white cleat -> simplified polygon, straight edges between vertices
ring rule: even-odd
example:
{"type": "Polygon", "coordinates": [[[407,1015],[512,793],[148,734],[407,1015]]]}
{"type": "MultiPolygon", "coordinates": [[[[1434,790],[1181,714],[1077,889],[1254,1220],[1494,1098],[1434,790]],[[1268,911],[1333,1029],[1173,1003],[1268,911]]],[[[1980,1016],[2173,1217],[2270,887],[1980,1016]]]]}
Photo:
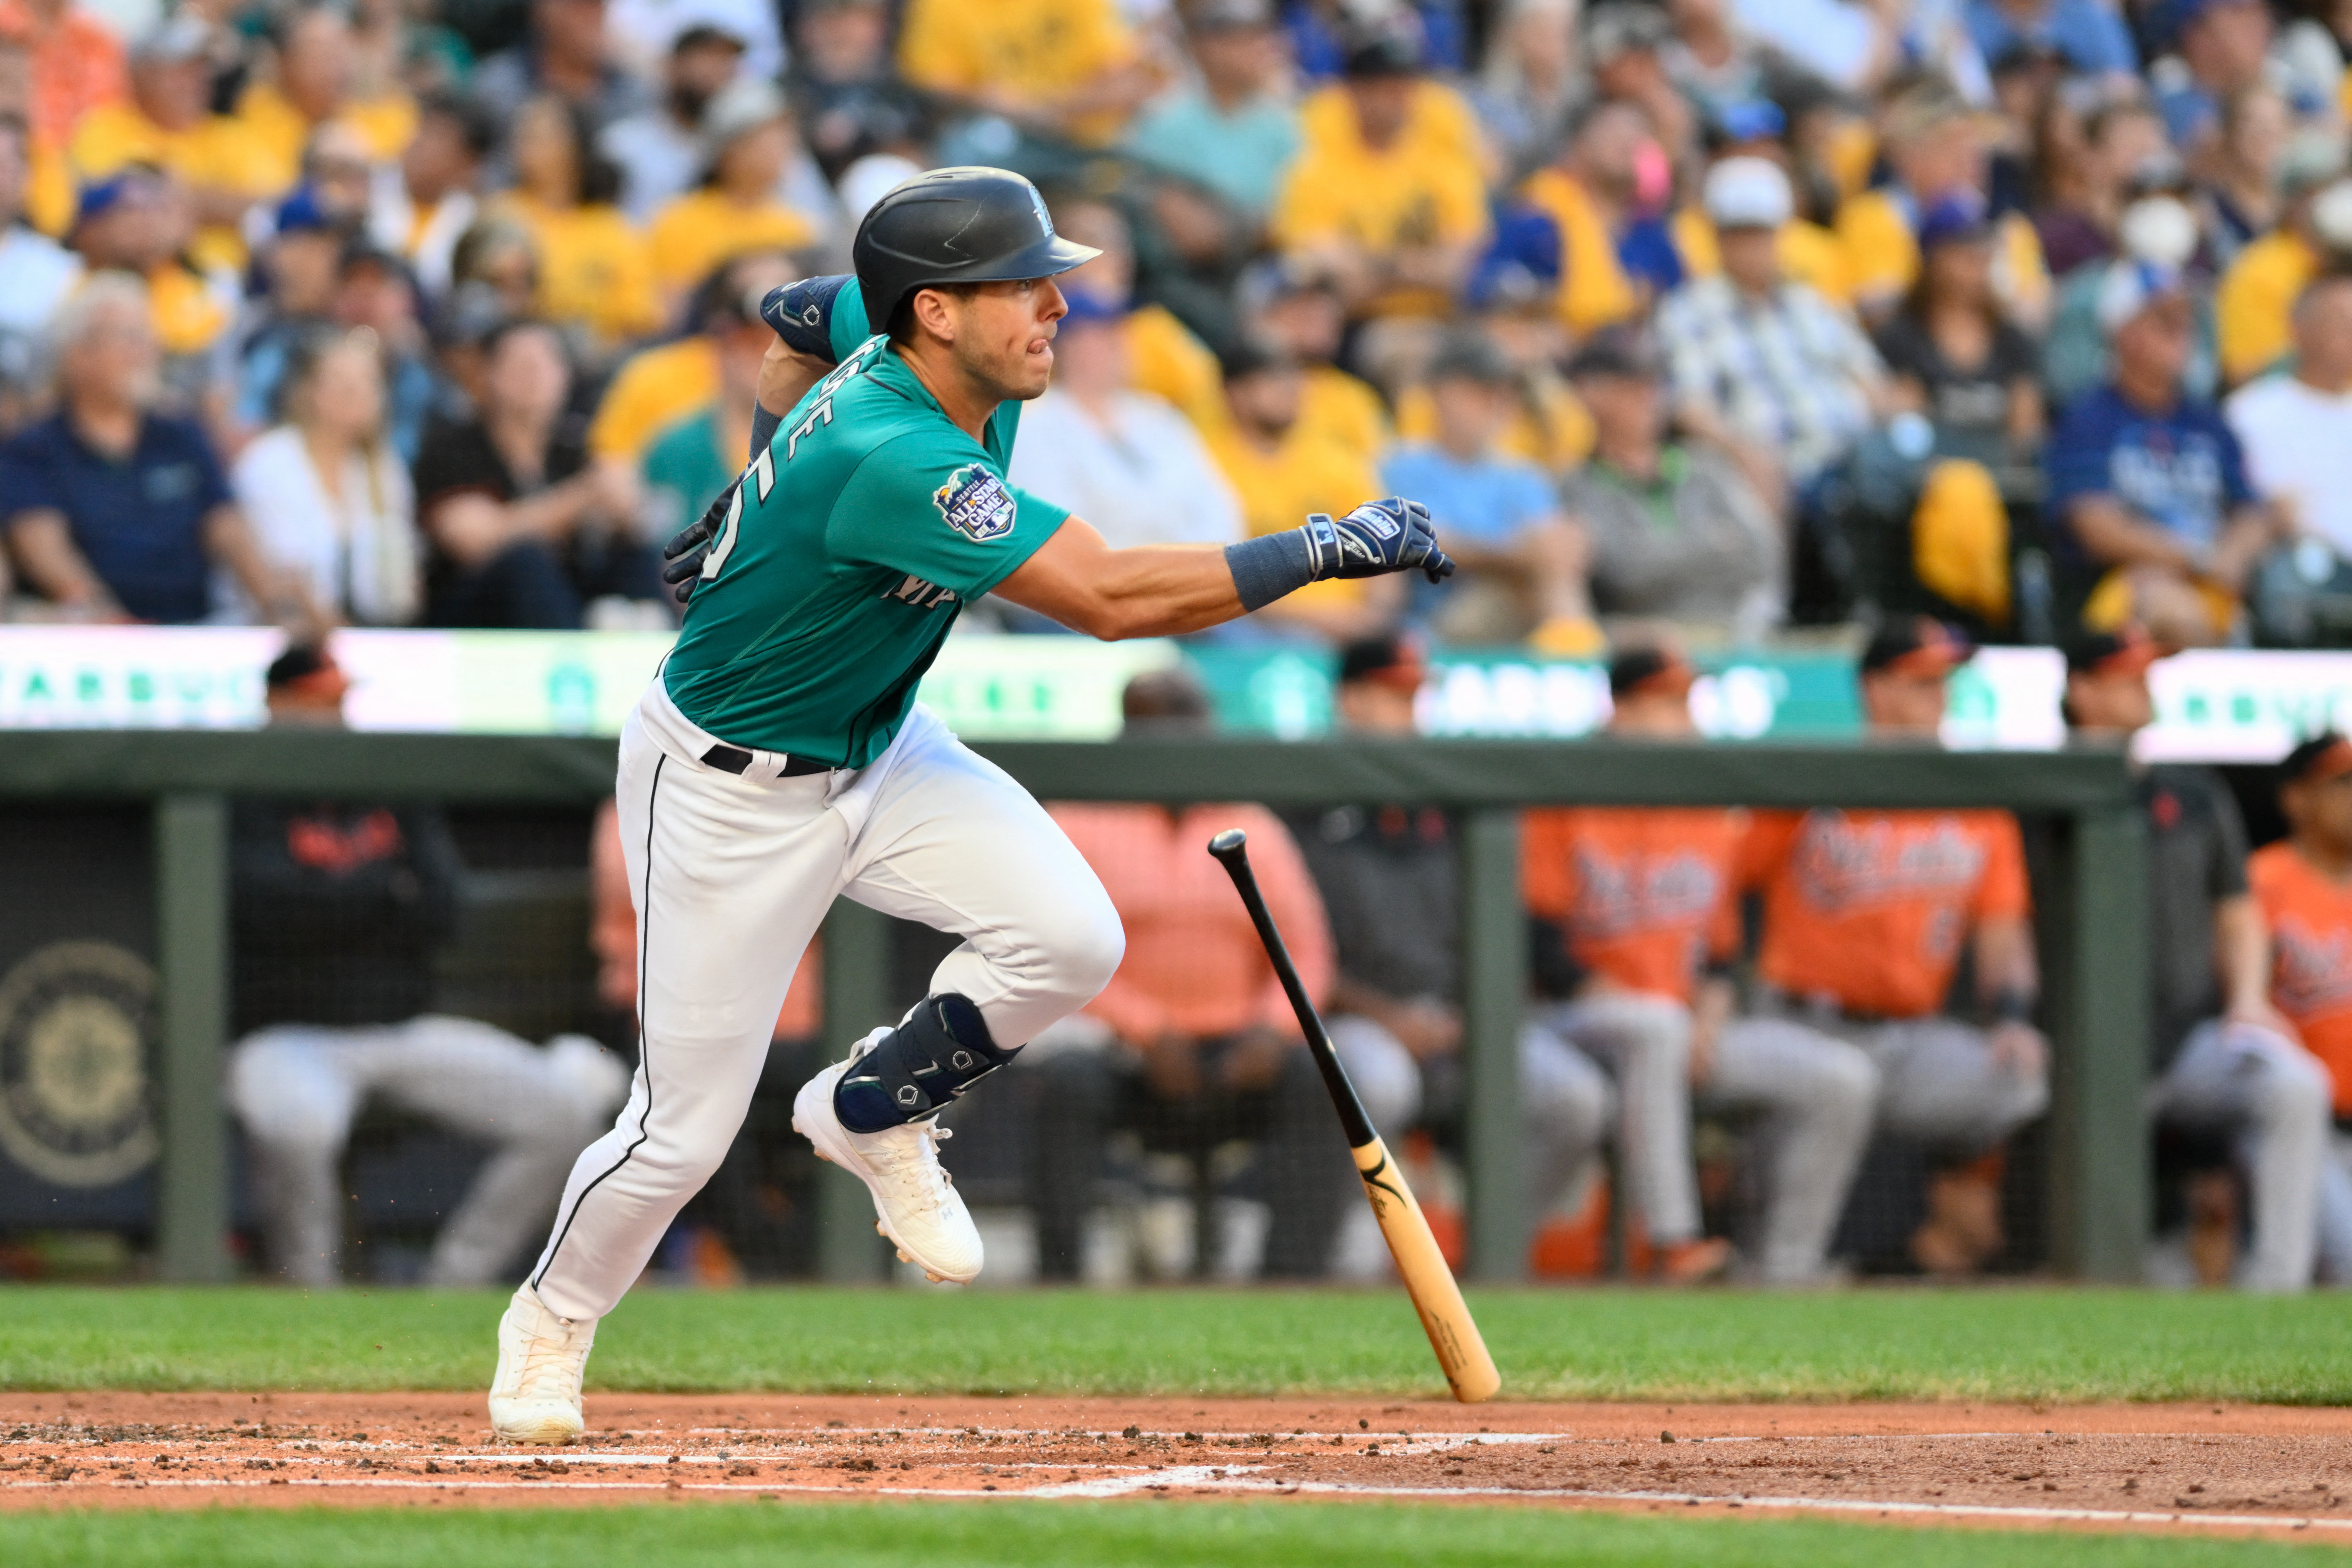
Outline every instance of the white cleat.
{"type": "Polygon", "coordinates": [[[528,1283],[518,1289],[499,1323],[498,1364],[488,1403],[494,1437],[501,1441],[539,1445],[562,1445],[583,1434],[582,1383],[595,1329],[595,1320],[565,1320],[548,1309],[528,1283]]]}
{"type": "Polygon", "coordinates": [[[848,1060],[829,1066],[803,1085],[795,1098],[792,1126],[810,1141],[819,1156],[858,1176],[869,1189],[877,1213],[877,1231],[896,1244],[900,1258],[921,1268],[931,1280],[967,1284],[983,1267],[982,1243],[965,1205],[938,1158],[937,1144],[952,1134],[929,1119],[869,1134],[852,1131],[841,1123],[833,1107],[834,1090],[848,1067],[892,1031],[881,1027],[858,1043],[848,1060]]]}

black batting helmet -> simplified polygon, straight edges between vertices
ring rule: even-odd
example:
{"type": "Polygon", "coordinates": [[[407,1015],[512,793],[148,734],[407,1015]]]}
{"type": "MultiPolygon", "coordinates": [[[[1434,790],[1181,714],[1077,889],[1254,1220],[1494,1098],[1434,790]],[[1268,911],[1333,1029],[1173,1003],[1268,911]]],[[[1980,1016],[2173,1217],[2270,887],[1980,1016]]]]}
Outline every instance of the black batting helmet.
{"type": "Polygon", "coordinates": [[[1057,237],[1041,195],[1028,179],[1005,170],[977,165],[935,169],[904,181],[878,200],[861,221],[854,244],[853,259],[870,323],[886,329],[900,305],[924,286],[1036,279],[1068,271],[1101,253],[1057,237]]]}

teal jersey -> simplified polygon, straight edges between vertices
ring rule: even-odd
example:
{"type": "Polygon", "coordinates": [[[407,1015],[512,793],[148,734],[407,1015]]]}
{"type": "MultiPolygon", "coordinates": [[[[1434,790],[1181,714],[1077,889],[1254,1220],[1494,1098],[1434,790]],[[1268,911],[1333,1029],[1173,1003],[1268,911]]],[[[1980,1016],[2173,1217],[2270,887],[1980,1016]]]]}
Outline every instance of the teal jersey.
{"type": "Polygon", "coordinates": [[[831,325],[837,366],[804,395],[748,468],[713,546],[662,676],[670,697],[690,721],[727,742],[856,768],[870,763],[890,744],[962,605],[991,591],[1045,543],[1068,514],[1011,486],[1005,472],[1018,423],[1018,403],[1000,405],[977,442],[956,426],[883,337],[871,334],[854,283],[836,299],[831,325]]]}

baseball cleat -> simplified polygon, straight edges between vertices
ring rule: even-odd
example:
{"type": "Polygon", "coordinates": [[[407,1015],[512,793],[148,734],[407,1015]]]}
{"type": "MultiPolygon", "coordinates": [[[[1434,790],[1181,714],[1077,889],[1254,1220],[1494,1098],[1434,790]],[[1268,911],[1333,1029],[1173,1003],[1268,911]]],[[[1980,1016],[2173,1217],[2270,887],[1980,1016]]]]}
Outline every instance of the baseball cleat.
{"type": "Polygon", "coordinates": [[[795,1098],[792,1126],[810,1141],[819,1156],[849,1171],[866,1184],[876,1205],[877,1231],[896,1245],[900,1258],[921,1268],[931,1280],[966,1284],[980,1272],[983,1260],[982,1244],[964,1203],[938,1158],[937,1144],[952,1135],[927,1119],[872,1133],[857,1133],[844,1126],[834,1110],[834,1090],[848,1067],[892,1031],[882,1027],[860,1042],[847,1060],[829,1066],[803,1085],[795,1098]]]}
{"type": "Polygon", "coordinates": [[[560,1445],[571,1442],[583,1432],[581,1384],[595,1330],[595,1320],[565,1320],[548,1309],[527,1282],[517,1289],[499,1326],[499,1361],[488,1403],[494,1437],[502,1441],[540,1445],[560,1445]]]}

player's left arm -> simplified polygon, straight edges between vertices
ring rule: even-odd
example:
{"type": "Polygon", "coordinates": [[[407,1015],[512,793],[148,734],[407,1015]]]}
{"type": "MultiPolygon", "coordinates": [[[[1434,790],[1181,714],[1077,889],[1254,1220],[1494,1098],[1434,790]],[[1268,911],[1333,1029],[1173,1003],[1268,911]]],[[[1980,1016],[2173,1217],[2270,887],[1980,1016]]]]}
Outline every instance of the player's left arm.
{"type": "Polygon", "coordinates": [[[1067,519],[1044,544],[993,588],[1002,597],[1100,640],[1181,635],[1234,620],[1312,582],[1335,577],[1364,577],[1419,570],[1433,583],[1452,574],[1454,563],[1438,546],[1425,507],[1392,498],[1362,505],[1340,520],[1315,513],[1300,528],[1227,545],[1151,545],[1112,550],[1093,527],[1075,517],[1067,519]]]}

